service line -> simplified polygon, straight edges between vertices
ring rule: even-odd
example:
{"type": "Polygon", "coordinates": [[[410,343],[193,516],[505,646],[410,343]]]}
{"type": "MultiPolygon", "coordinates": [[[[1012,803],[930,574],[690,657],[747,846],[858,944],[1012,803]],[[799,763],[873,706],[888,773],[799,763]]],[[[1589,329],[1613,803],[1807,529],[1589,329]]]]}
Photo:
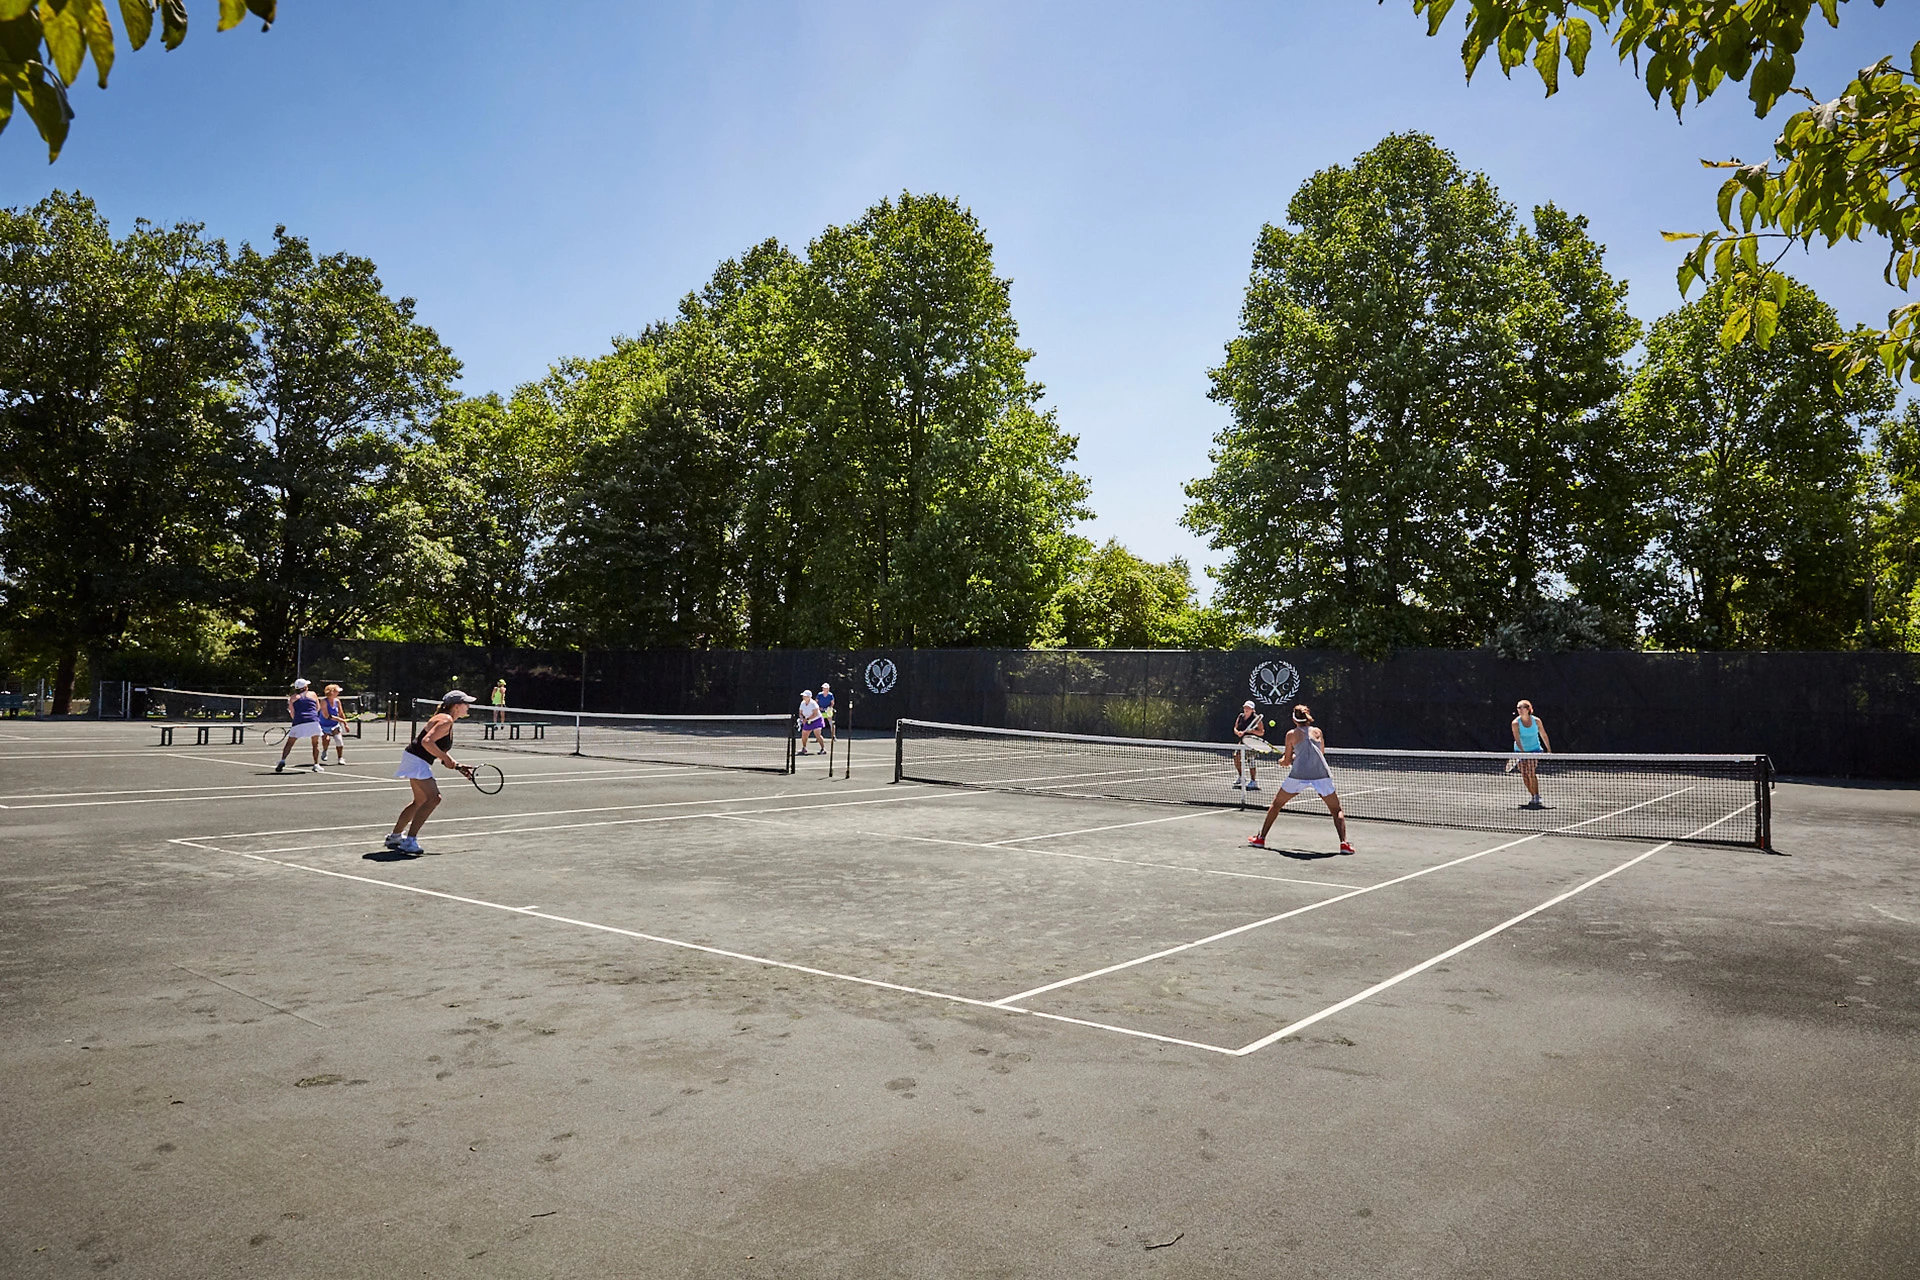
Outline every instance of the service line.
{"type": "Polygon", "coordinates": [[[1657,799],[1626,807],[1612,813],[1553,830],[1535,833],[1375,884],[1362,887],[1204,937],[1047,984],[1003,998],[995,1003],[1004,1006],[1011,1006],[1036,996],[1148,963],[1255,930],[1325,907],[1401,884],[1566,830],[1570,830],[1682,794],[1690,787],[1657,799]]]}

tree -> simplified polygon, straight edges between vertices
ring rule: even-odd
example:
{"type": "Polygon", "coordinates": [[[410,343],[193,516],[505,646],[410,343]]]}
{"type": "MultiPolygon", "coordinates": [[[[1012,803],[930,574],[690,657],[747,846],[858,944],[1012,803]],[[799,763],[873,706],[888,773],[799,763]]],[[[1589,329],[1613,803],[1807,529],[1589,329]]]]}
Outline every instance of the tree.
{"type": "Polygon", "coordinates": [[[1791,280],[1771,346],[1723,348],[1718,339],[1723,300],[1705,297],[1655,322],[1625,410],[1641,431],[1662,443],[1665,483],[1655,495],[1655,561],[1664,573],[1665,592],[1652,606],[1654,640],[1673,648],[1835,648],[1857,641],[1865,620],[1868,560],[1861,518],[1869,472],[1864,439],[1894,402],[1893,384],[1877,369],[1836,387],[1824,346],[1844,337],[1834,314],[1811,290],[1791,280]]]}
{"type": "Polygon", "coordinates": [[[386,297],[372,261],[344,254],[319,257],[282,227],[269,254],[245,246],[232,264],[232,287],[252,340],[239,377],[239,397],[258,433],[260,448],[253,468],[258,494],[242,533],[252,572],[239,604],[262,669],[293,669],[299,635],[320,630],[339,636],[374,618],[383,603],[402,607],[443,580],[444,559],[435,543],[447,530],[434,528],[419,509],[391,502],[403,436],[416,430],[448,399],[460,365],[431,329],[415,322],[413,299],[386,297]]]}
{"type": "MultiPolygon", "coordinates": [[[[1750,335],[1764,349],[1774,334],[1789,286],[1773,270],[1788,248],[1822,238],[1828,245],[1869,234],[1886,238],[1890,248],[1884,278],[1905,290],[1920,267],[1920,42],[1914,45],[1903,66],[1891,55],[1862,70],[1836,98],[1826,101],[1795,83],[1795,59],[1815,4],[1830,27],[1838,26],[1840,0],[1697,0],[1682,5],[1649,0],[1468,0],[1462,56],[1469,78],[1490,50],[1505,74],[1531,60],[1549,96],[1556,92],[1563,55],[1576,76],[1583,74],[1594,36],[1585,12],[1602,25],[1622,62],[1632,58],[1656,105],[1665,99],[1679,119],[1690,95],[1698,104],[1728,81],[1747,81],[1756,116],[1765,118],[1785,96],[1801,97],[1813,105],[1791,116],[1775,142],[1773,162],[1703,161],[1708,167],[1734,170],[1718,194],[1719,232],[1669,234],[1669,238],[1699,240],[1679,269],[1681,289],[1703,279],[1739,287],[1713,290],[1727,305],[1719,338],[1729,346],[1750,335]],[[1779,241],[1779,253],[1762,263],[1760,241],[1779,241]]],[[[1828,351],[1847,357],[1850,374],[1876,362],[1894,376],[1920,380],[1920,302],[1890,311],[1885,330],[1862,329],[1829,342],[1828,351]]],[[[1441,29],[1456,0],[1413,0],[1414,12],[1426,14],[1430,36],[1441,29]]]]}
{"type": "Polygon", "coordinates": [[[1636,640],[1637,561],[1650,533],[1641,500],[1655,466],[1655,452],[1620,423],[1616,401],[1628,381],[1624,356],[1639,340],[1640,326],[1625,309],[1626,286],[1605,272],[1602,248],[1587,235],[1587,221],[1549,204],[1534,210],[1534,227],[1515,229],[1506,326],[1511,355],[1501,394],[1491,398],[1484,437],[1474,442],[1481,517],[1474,544],[1478,564],[1471,578],[1484,588],[1475,613],[1497,621],[1495,645],[1522,656],[1536,649],[1631,647],[1636,640]]]}
{"type": "Polygon", "coordinates": [[[1920,650],[1920,402],[1909,401],[1902,416],[1883,425],[1875,442],[1874,461],[1879,492],[1870,518],[1869,535],[1872,560],[1869,583],[1869,635],[1875,643],[1909,651],[1920,650]]]}
{"type": "Polygon", "coordinates": [[[629,647],[722,647],[739,643],[744,632],[744,560],[754,552],[738,536],[755,457],[748,445],[734,369],[703,306],[689,298],[677,323],[654,326],[639,340],[620,340],[612,354],[584,365],[562,395],[577,440],[584,441],[579,473],[548,559],[556,629],[580,642],[629,647]]]}
{"type": "Polygon", "coordinates": [[[406,450],[393,500],[406,506],[413,526],[430,531],[439,555],[424,577],[439,589],[421,590],[411,582],[396,632],[497,648],[525,644],[550,615],[542,560],[560,525],[566,499],[581,472],[597,474],[594,466],[582,467],[578,422],[556,402],[564,382],[557,373],[544,382],[524,385],[507,400],[496,394],[454,401],[441,407],[424,434],[406,450]]]}
{"type": "Polygon", "coordinates": [[[816,347],[802,390],[809,425],[789,456],[811,489],[795,520],[818,523],[818,534],[800,547],[804,578],[787,582],[788,644],[1025,644],[1036,634],[1072,551],[1065,529],[1084,514],[1085,481],[1067,469],[1077,444],[1038,403],[1043,389],[1028,380],[1005,280],[994,275],[990,245],[973,216],[948,197],[903,194],[898,201],[883,201],[850,226],[829,228],[808,247],[804,334],[816,347]]]}
{"type": "Polygon", "coordinates": [[[1268,623],[1283,641],[1377,653],[1396,646],[1475,644],[1499,623],[1543,606],[1555,576],[1577,571],[1605,583],[1616,551],[1601,524],[1620,505],[1603,413],[1634,330],[1581,222],[1546,206],[1525,237],[1485,176],[1467,172],[1423,134],[1390,136],[1355,162],[1313,175],[1288,204],[1289,227],[1263,228],[1237,336],[1214,377],[1213,397],[1231,408],[1234,420],[1216,439],[1213,474],[1190,483],[1186,523],[1231,553],[1220,578],[1228,608],[1268,623]]]}
{"type": "MultiPolygon", "coordinates": [[[[49,163],[58,159],[74,115],[66,90],[75,82],[89,53],[94,60],[98,86],[105,90],[115,57],[115,34],[107,14],[105,0],[0,0],[0,132],[9,124],[16,98],[28,113],[49,150],[49,163]]],[[[136,51],[147,43],[158,13],[165,48],[172,51],[186,38],[188,19],[184,0],[118,0],[129,46],[136,51]]],[[[218,30],[225,31],[241,23],[249,11],[263,20],[262,31],[268,30],[276,16],[277,0],[222,0],[218,30]]]]}
{"type": "Polygon", "coordinates": [[[1186,616],[1195,608],[1195,593],[1187,564],[1177,556],[1163,565],[1144,560],[1113,539],[1100,548],[1086,546],[1054,600],[1059,619],[1053,642],[1070,648],[1162,648],[1178,642],[1186,616]]]}
{"type": "Polygon", "coordinates": [[[236,568],[231,548],[251,441],[224,388],[247,349],[236,313],[221,284],[226,252],[191,223],[164,229],[142,222],[118,242],[90,200],[57,192],[31,210],[0,212],[0,587],[6,628],[21,642],[55,655],[55,711],[68,709],[78,662],[84,656],[95,671],[137,624],[165,632],[170,624],[198,625],[191,613],[220,599],[236,568]]]}

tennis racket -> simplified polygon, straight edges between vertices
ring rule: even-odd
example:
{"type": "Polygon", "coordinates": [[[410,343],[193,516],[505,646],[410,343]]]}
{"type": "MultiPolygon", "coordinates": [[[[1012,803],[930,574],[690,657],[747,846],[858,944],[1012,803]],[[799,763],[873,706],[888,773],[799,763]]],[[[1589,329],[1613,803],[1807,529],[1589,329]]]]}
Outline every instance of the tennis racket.
{"type": "Polygon", "coordinates": [[[1255,735],[1247,735],[1240,739],[1241,748],[1259,754],[1274,754],[1278,749],[1264,737],[1255,735]]]}
{"type": "Polygon", "coordinates": [[[263,743],[268,746],[274,746],[279,744],[287,737],[288,731],[287,726],[276,726],[265,729],[261,735],[263,743]]]}
{"type": "Polygon", "coordinates": [[[498,794],[504,787],[504,775],[498,767],[489,764],[470,766],[463,770],[469,781],[481,792],[488,795],[498,794]]]}
{"type": "Polygon", "coordinates": [[[1504,772],[1511,773],[1516,771],[1520,762],[1519,754],[1510,754],[1504,765],[1504,772]]]}

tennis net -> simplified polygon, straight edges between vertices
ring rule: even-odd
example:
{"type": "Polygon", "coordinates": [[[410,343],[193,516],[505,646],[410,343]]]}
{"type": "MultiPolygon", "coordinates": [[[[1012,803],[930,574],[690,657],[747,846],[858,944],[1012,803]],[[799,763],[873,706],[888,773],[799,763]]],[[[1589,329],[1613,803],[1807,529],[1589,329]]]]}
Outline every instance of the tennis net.
{"type": "MultiPolygon", "coordinates": [[[[1511,754],[1330,748],[1327,757],[1345,813],[1356,819],[1479,829],[1645,840],[1736,844],[1770,848],[1771,764],[1766,756],[1553,754],[1534,757],[1545,809],[1525,808],[1528,793],[1511,754]]],[[[1249,756],[1261,775],[1260,792],[1235,788],[1234,745],[1136,739],[987,728],[903,719],[896,726],[895,780],[1051,795],[1229,807],[1263,807],[1283,774],[1275,756],[1249,756]]],[[[1302,795],[1283,812],[1323,816],[1326,811],[1316,796],[1302,795]]]]}
{"type": "MultiPolygon", "coordinates": [[[[656,715],[571,712],[475,704],[456,732],[469,744],[506,751],[792,773],[795,761],[796,721],[789,715],[656,715]]],[[[439,706],[435,699],[414,700],[414,735],[439,706]]]]}
{"type": "MultiPolygon", "coordinates": [[[[290,718],[287,694],[247,694],[194,691],[157,686],[146,686],[134,692],[146,695],[146,718],[173,721],[219,720],[252,723],[287,722],[290,718]]],[[[362,712],[362,695],[342,694],[340,700],[348,718],[358,718],[362,712]]]]}

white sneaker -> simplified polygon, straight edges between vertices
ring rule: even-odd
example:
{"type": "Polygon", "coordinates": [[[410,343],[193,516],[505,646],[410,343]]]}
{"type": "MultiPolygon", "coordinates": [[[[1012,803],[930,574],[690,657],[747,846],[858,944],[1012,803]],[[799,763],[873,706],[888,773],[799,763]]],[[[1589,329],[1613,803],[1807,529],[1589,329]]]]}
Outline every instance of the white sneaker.
{"type": "Polygon", "coordinates": [[[417,839],[410,837],[403,837],[401,842],[397,847],[400,851],[408,854],[417,855],[424,852],[417,839]]]}
{"type": "Polygon", "coordinates": [[[317,773],[323,771],[325,767],[322,762],[315,762],[312,766],[312,771],[317,773]]]}
{"type": "Polygon", "coordinates": [[[399,832],[388,833],[384,840],[384,847],[390,850],[400,850],[406,838],[399,832]]]}
{"type": "Polygon", "coordinates": [[[1246,785],[1245,779],[1237,778],[1232,785],[1233,789],[1244,789],[1246,785]]]}
{"type": "Polygon", "coordinates": [[[1245,790],[1257,790],[1261,789],[1257,781],[1249,781],[1246,786],[1245,790]]]}

